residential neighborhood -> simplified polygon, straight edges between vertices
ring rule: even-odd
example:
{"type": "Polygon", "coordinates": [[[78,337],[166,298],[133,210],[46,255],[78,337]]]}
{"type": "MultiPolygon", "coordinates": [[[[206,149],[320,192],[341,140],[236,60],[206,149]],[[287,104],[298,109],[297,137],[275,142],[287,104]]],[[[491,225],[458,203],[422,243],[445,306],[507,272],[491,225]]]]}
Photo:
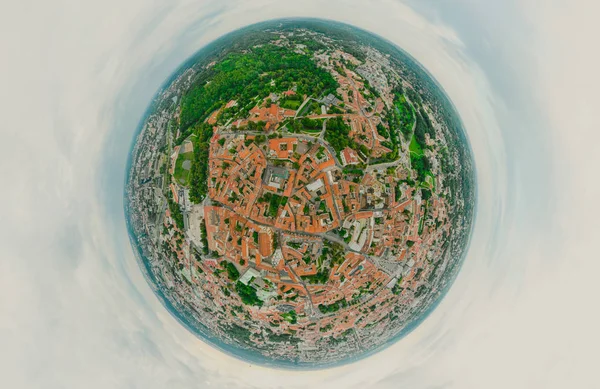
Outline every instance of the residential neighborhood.
{"type": "Polygon", "coordinates": [[[271,38],[256,38],[248,48],[185,70],[161,94],[156,110],[149,116],[136,143],[128,193],[131,225],[150,272],[175,306],[192,319],[202,333],[208,331],[227,347],[233,344],[267,358],[305,363],[333,363],[381,346],[398,335],[440,297],[456,272],[471,225],[465,199],[469,188],[460,185],[461,171],[455,138],[439,115],[436,98],[419,93],[416,80],[407,76],[412,68],[400,66],[398,60],[371,46],[350,46],[309,28],[269,31],[271,38]],[[237,68],[236,61],[257,69],[254,77],[228,73],[237,68]],[[228,85],[234,76],[244,80],[250,86],[228,85]],[[198,84],[204,73],[217,74],[198,84]],[[277,58],[286,58],[280,69],[275,66],[277,58]]]}

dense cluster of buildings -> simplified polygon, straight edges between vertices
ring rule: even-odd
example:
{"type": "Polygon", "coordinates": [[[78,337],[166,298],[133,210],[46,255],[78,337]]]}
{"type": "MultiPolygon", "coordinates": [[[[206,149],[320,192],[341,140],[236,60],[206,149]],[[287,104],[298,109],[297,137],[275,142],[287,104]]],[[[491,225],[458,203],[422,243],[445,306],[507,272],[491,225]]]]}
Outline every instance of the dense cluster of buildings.
{"type": "MultiPolygon", "coordinates": [[[[433,299],[447,259],[443,247],[450,234],[449,206],[441,172],[434,171],[436,178],[427,183],[416,182],[408,154],[408,139],[395,162],[376,165],[368,163],[390,152],[376,126],[386,126],[384,112],[393,108],[392,81],[383,55],[369,48],[369,59],[363,63],[337,47],[315,53],[315,62],[332,73],[340,85],[336,96],[302,96],[303,103],[296,111],[281,107],[278,102],[297,93],[291,89],[257,102],[247,117],[218,122],[221,111],[236,111],[237,100],[230,100],[205,120],[215,129],[209,149],[207,195],[202,203],[192,204],[187,181],[176,177],[191,170],[185,156],[194,152],[194,135],[175,146],[178,109],[168,108],[151,116],[138,140],[130,195],[133,227],[161,282],[174,290],[172,299],[212,333],[230,341],[258,349],[266,356],[310,361],[334,359],[379,345],[402,330],[420,308],[417,304],[433,299]],[[340,116],[351,127],[350,138],[369,149],[369,156],[350,146],[336,152],[324,139],[328,120],[340,116]],[[324,121],[322,131],[291,132],[290,122],[304,118],[324,121]],[[183,226],[177,223],[165,197],[179,204],[184,218],[183,226]],[[321,113],[304,110],[313,100],[322,105],[321,113]],[[421,190],[432,193],[425,199],[421,190]],[[369,88],[379,91],[376,98],[369,88]]],[[[180,96],[192,77],[184,72],[164,96],[180,96]]],[[[433,145],[430,157],[435,160],[437,151],[433,145]]],[[[285,34],[277,42],[285,46],[285,34]]]]}

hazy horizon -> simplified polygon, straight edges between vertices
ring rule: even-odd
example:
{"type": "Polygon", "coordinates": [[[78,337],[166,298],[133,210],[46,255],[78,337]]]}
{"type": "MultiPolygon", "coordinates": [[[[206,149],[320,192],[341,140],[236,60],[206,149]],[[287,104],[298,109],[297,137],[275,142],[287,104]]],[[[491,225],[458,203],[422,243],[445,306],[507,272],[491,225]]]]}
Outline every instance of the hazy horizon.
{"type": "Polygon", "coordinates": [[[599,119],[594,113],[600,56],[592,49],[599,30],[594,18],[600,6],[586,2],[485,1],[453,2],[373,0],[292,1],[288,0],[144,2],[140,0],[76,3],[61,0],[53,3],[3,2],[0,23],[3,27],[2,104],[3,121],[1,137],[4,216],[0,240],[0,362],[5,386],[16,388],[191,388],[323,388],[532,388],[595,387],[595,355],[600,343],[600,316],[592,308],[599,291],[594,277],[600,270],[595,240],[600,233],[600,184],[595,180],[599,119]],[[132,251],[123,214],[123,195],[127,158],[139,124],[156,91],[183,62],[208,43],[226,33],[257,22],[286,17],[315,17],[347,23],[386,38],[418,60],[442,86],[461,116],[473,150],[478,184],[477,214],[471,244],[461,272],[445,298],[425,321],[401,341],[357,363],[308,373],[255,366],[219,352],[190,333],[164,308],[145,280],[132,251]]]}

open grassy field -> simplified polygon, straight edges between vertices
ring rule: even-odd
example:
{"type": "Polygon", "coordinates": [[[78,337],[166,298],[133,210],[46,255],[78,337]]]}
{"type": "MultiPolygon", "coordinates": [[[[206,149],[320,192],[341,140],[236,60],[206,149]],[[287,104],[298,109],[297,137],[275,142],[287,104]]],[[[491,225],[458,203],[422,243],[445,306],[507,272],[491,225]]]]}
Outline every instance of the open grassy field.
{"type": "Polygon", "coordinates": [[[424,154],[422,149],[418,142],[417,141],[414,135],[413,135],[411,139],[411,141],[409,147],[410,152],[420,156],[424,154]]]}
{"type": "Polygon", "coordinates": [[[185,186],[189,185],[189,178],[191,165],[194,155],[193,151],[187,153],[179,154],[175,166],[174,174],[174,178],[178,184],[185,186]]]}
{"type": "Polygon", "coordinates": [[[302,103],[302,101],[298,100],[292,100],[286,99],[281,102],[281,106],[284,108],[293,110],[297,110],[300,106],[302,103]]]}

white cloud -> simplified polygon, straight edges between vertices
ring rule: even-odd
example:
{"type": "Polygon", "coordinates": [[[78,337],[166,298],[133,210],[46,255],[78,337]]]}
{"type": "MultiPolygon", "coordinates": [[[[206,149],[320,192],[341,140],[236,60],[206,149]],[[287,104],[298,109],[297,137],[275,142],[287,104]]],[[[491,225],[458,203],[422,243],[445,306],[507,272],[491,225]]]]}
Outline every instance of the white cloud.
{"type": "Polygon", "coordinates": [[[592,241],[600,232],[597,201],[600,191],[593,169],[597,166],[598,120],[593,109],[597,104],[598,59],[593,40],[598,34],[590,5],[571,3],[567,13],[556,2],[543,5],[507,3],[490,12],[483,1],[460,4],[461,10],[473,10],[454,18],[439,14],[426,18],[404,4],[393,0],[349,1],[204,1],[154,2],[109,0],[101,2],[5,2],[0,8],[2,67],[0,74],[1,139],[0,146],[3,215],[0,230],[0,381],[4,387],[26,388],[215,387],[296,387],[527,388],[592,387],[594,352],[600,346],[594,305],[597,250],[592,241]],[[456,283],[436,311],[407,338],[374,356],[350,366],[308,373],[272,370],[247,364],[220,353],[193,337],[161,306],[143,278],[128,243],[121,206],[124,165],[134,130],[153,93],[175,68],[202,45],[231,30],[256,21],[283,16],[319,16],[348,22],[387,37],[411,53],[438,79],[457,106],[468,130],[477,162],[480,194],[477,225],[469,257],[456,283]],[[484,45],[478,46],[469,35],[480,31],[484,45]],[[510,69],[511,79],[496,73],[503,67],[510,69]],[[526,108],[519,111],[507,89],[526,108]],[[474,19],[491,21],[487,26],[474,19]]]}

